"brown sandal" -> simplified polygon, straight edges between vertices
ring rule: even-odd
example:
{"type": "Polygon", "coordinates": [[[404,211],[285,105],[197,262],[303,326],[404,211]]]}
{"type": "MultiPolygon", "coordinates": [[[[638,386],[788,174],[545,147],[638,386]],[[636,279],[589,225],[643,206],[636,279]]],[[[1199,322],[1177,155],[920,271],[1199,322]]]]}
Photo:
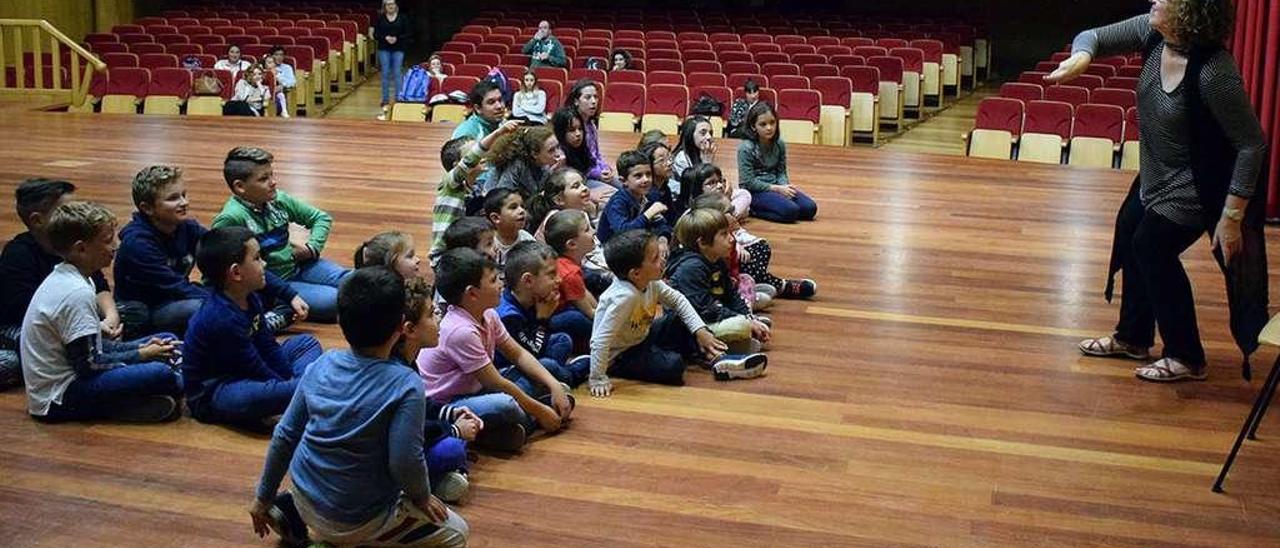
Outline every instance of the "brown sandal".
{"type": "Polygon", "coordinates": [[[1149,349],[1141,348],[1123,343],[1111,336],[1089,339],[1080,342],[1078,348],[1084,355],[1099,357],[1116,357],[1139,360],[1145,360],[1150,359],[1149,349]]]}

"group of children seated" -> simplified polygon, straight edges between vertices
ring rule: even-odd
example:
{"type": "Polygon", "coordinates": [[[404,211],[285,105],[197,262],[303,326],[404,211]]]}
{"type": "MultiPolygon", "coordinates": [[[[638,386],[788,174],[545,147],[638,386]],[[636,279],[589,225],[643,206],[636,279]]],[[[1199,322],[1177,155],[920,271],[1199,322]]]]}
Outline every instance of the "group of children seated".
{"type": "MultiPolygon", "coordinates": [[[[445,171],[437,191],[428,273],[410,236],[399,232],[380,233],[358,247],[350,270],[321,257],[333,221],[328,214],[278,189],[270,152],[241,146],[229,151],[222,170],[231,195],[207,228],[191,217],[182,169],[159,165],[140,170],[131,186],[136,212],[122,230],[110,209],[74,198],[74,184],[33,178],[16,189],[18,214],[29,230],[11,239],[0,258],[0,380],[13,384],[25,378],[29,415],[42,422],[77,420],[168,421],[181,415],[183,404],[198,421],[254,428],[276,426],[251,513],[258,534],[273,530],[291,543],[312,539],[338,544],[465,546],[467,523],[440,502],[458,502],[469,489],[467,446],[498,452],[519,451],[538,430],[550,433],[566,427],[576,404],[569,392],[584,382],[594,397],[610,396],[614,377],[681,386],[688,362],[709,369],[716,380],[751,379],[765,374],[772,321],[761,313],[775,297],[808,298],[817,290],[812,280],[785,280],[768,273],[771,248],[740,226],[746,211],[719,168],[703,160],[715,145],[702,141],[672,154],[664,136],[651,134],[616,160],[617,189],[604,204],[593,198],[582,172],[554,165],[528,190],[516,180],[479,193],[493,175],[484,161],[528,129],[509,121],[478,140],[464,136],[448,141],[440,152],[445,171]],[[324,352],[315,337],[300,333],[278,342],[280,333],[301,320],[338,323],[349,348],[324,352]],[[306,239],[290,235],[291,223],[307,228],[306,239]],[[294,489],[277,492],[287,470],[294,489]],[[114,291],[102,273],[114,263],[114,291]],[[204,281],[190,281],[197,266],[204,281]]],[[[705,120],[693,118],[685,124],[692,144],[705,120]]]]}

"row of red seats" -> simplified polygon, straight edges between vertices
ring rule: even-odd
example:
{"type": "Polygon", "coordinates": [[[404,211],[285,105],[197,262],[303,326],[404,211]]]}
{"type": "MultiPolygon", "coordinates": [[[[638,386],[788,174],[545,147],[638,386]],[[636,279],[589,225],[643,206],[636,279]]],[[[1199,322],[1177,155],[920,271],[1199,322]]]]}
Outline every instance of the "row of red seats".
{"type": "Polygon", "coordinates": [[[667,12],[619,13],[600,11],[585,11],[575,6],[560,14],[555,14],[551,9],[522,13],[509,11],[482,13],[471,21],[475,24],[491,26],[536,26],[540,20],[547,20],[555,26],[591,25],[609,29],[682,31],[729,32],[734,31],[779,34],[816,34],[808,31],[844,31],[881,32],[896,34],[918,30],[931,31],[977,29],[973,23],[962,19],[936,20],[922,17],[909,22],[890,18],[873,18],[860,15],[838,14],[825,14],[817,19],[791,14],[755,14],[748,12],[736,13],[731,17],[700,16],[689,10],[667,12]]]}
{"type": "Polygon", "coordinates": [[[1007,131],[1016,137],[1026,133],[1042,133],[1059,135],[1064,141],[1076,137],[1091,137],[1107,139],[1118,145],[1124,141],[1137,141],[1138,132],[1137,107],[1123,108],[1115,105],[1090,103],[1074,106],[1066,102],[1038,100],[1024,102],[1016,99],[989,97],[980,101],[975,129],[993,129],[1007,131]]]}
{"type": "MultiPolygon", "coordinates": [[[[140,100],[150,96],[175,96],[184,100],[192,96],[193,80],[206,74],[212,74],[222,82],[221,98],[226,101],[233,96],[236,83],[248,75],[246,70],[234,75],[231,71],[210,69],[195,71],[179,68],[162,68],[120,67],[111,71],[105,86],[106,95],[120,95],[133,96],[140,100]]],[[[276,83],[273,74],[267,72],[264,76],[264,84],[274,92],[276,83]]]]}
{"type": "MultiPolygon", "coordinates": [[[[190,55],[180,58],[176,55],[170,54],[148,54],[138,55],[130,53],[108,53],[101,55],[101,60],[107,65],[108,69],[121,68],[133,68],[137,67],[150,69],[165,68],[188,68],[183,65],[184,60],[193,59],[198,61],[198,68],[212,68],[219,58],[211,54],[202,54],[190,55]]],[[[257,48],[242,52],[242,58],[252,63],[270,54],[271,46],[261,46],[257,48]]],[[[284,61],[292,66],[297,61],[286,55],[284,61]]]]}
{"type": "Polygon", "coordinates": [[[999,96],[1004,97],[1018,99],[1025,102],[1035,100],[1061,101],[1076,106],[1088,103],[1116,105],[1126,109],[1130,107],[1136,106],[1136,92],[1132,89],[1106,87],[1090,88],[1068,85],[1043,86],[1036,84],[1017,82],[1010,82],[1001,85],[999,96]]]}
{"type": "MultiPolygon", "coordinates": [[[[87,45],[87,49],[99,56],[116,53],[130,53],[135,55],[158,54],[172,54],[181,58],[190,55],[197,55],[206,54],[224,57],[232,44],[222,41],[220,42],[203,44],[189,43],[162,44],[152,43],[137,43],[133,44],[113,43],[98,43],[87,45]]],[[[257,42],[245,43],[236,43],[243,51],[256,46],[269,49],[275,46],[287,47],[298,45],[292,37],[282,37],[284,40],[274,40],[264,43],[257,42]]],[[[315,45],[307,45],[314,55],[315,45]]]]}

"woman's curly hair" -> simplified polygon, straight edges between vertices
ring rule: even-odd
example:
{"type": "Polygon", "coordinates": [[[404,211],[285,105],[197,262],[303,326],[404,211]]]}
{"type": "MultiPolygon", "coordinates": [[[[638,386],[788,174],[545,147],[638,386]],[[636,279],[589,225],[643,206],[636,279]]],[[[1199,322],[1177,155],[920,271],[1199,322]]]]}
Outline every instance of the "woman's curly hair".
{"type": "Polygon", "coordinates": [[[1219,47],[1223,45],[1233,29],[1234,8],[1231,0],[1173,0],[1177,39],[1187,49],[1198,47],[1219,47]]]}
{"type": "Polygon", "coordinates": [[[531,164],[535,163],[533,159],[538,153],[548,138],[554,136],[553,129],[549,126],[534,126],[522,128],[515,133],[502,136],[494,144],[490,153],[489,160],[492,165],[499,168],[508,165],[517,160],[523,160],[531,164]]]}

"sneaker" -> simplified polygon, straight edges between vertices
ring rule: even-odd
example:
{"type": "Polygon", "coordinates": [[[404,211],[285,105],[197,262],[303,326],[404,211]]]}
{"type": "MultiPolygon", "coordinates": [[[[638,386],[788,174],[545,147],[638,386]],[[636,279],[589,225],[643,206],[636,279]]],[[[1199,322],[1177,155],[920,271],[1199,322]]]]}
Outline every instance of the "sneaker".
{"type": "Polygon", "coordinates": [[[264,315],[265,322],[268,328],[274,333],[278,333],[284,330],[290,326],[292,322],[290,317],[274,311],[266,311],[264,315]]]}
{"type": "Polygon", "coordinates": [[[788,279],[784,281],[784,287],[779,291],[778,296],[782,298],[795,299],[805,299],[812,298],[816,293],[817,285],[812,279],[788,279]]]}
{"type": "Polygon", "coordinates": [[[773,327],[773,323],[770,317],[766,316],[756,316],[755,319],[760,322],[771,328],[773,327]]]}
{"type": "Polygon", "coordinates": [[[376,120],[381,121],[385,121],[388,119],[387,114],[383,113],[376,116],[376,120]]]}
{"type": "Polygon", "coordinates": [[[755,295],[755,301],[752,306],[753,311],[761,311],[770,308],[773,303],[773,298],[770,294],[762,292],[757,292],[755,295]]]}
{"type": "Polygon", "coordinates": [[[168,396],[155,395],[142,398],[136,404],[124,407],[113,414],[112,418],[121,422],[140,423],[152,423],[167,422],[178,418],[181,413],[181,408],[175,398],[168,396]]]}
{"type": "Polygon", "coordinates": [[[759,293],[763,293],[767,294],[771,297],[777,297],[777,289],[773,285],[762,283],[758,283],[754,285],[754,291],[759,294],[759,293]]]}
{"type": "Polygon", "coordinates": [[[752,354],[735,356],[726,355],[715,362],[712,367],[715,379],[719,381],[724,381],[740,379],[749,379],[763,376],[767,365],[767,355],[756,353],[752,354]]]}
{"type": "Polygon", "coordinates": [[[309,540],[306,525],[298,512],[290,492],[286,491],[278,494],[268,512],[270,519],[268,525],[282,540],[286,546],[308,546],[309,540]]]}
{"type": "Polygon", "coordinates": [[[469,479],[465,472],[461,471],[451,471],[444,475],[433,489],[433,494],[442,501],[449,503],[456,503],[462,499],[469,491],[469,479]]]}

